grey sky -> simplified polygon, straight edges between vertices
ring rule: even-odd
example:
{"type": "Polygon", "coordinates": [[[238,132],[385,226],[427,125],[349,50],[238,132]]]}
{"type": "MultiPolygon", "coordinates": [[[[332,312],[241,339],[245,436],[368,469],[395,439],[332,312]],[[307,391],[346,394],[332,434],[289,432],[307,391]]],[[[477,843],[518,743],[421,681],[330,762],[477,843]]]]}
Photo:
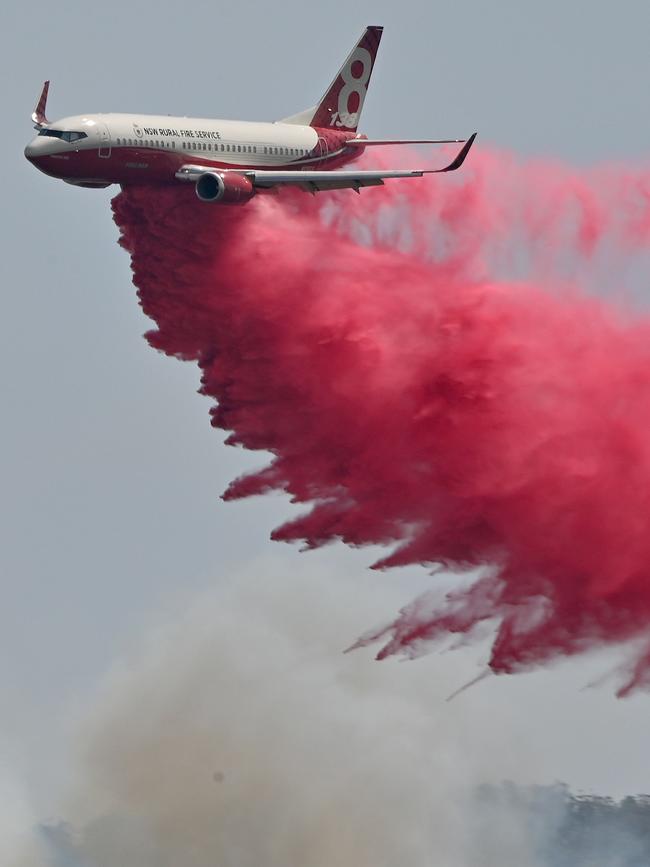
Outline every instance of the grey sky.
{"type": "MultiPolygon", "coordinates": [[[[7,0],[0,10],[0,64],[4,126],[0,146],[6,171],[0,212],[3,272],[3,314],[0,320],[2,417],[0,459],[1,484],[0,745],[40,811],[48,811],[68,763],[67,721],[87,703],[98,679],[158,615],[236,571],[285,568],[309,574],[312,564],[350,574],[351,588],[372,555],[331,549],[308,556],[270,544],[267,534],[291,509],[281,497],[224,506],[217,497],[229,479],[262,459],[225,448],[207,421],[208,402],[196,395],[197,370],[156,355],[140,336],[149,327],[136,302],[126,254],[118,248],[108,202],[115,191],[80,191],[39,174],[23,159],[22,150],[32,134],[29,117],[44,78],[52,78],[49,111],[52,118],[87,111],[134,111],[271,120],[307,107],[320,95],[364,24],[384,24],[386,31],[364,113],[363,129],[371,136],[457,136],[479,129],[481,141],[525,155],[548,155],[580,165],[603,159],[641,159],[650,154],[650,122],[647,110],[649,6],[646,0],[615,4],[596,2],[382,2],[330,3],[316,7],[297,2],[175,5],[152,2],[29,4],[7,0]]],[[[647,725],[650,700],[642,695],[617,703],[610,690],[579,692],[580,687],[610,662],[601,656],[597,663],[573,663],[555,671],[480,684],[502,723],[500,747],[507,754],[509,738],[530,739],[531,754],[546,753],[549,778],[618,793],[650,789],[647,725]]],[[[420,581],[415,575],[405,582],[404,602],[420,581]]],[[[398,573],[376,581],[399,583],[398,573]]],[[[433,678],[442,662],[430,662],[433,678]]]]}

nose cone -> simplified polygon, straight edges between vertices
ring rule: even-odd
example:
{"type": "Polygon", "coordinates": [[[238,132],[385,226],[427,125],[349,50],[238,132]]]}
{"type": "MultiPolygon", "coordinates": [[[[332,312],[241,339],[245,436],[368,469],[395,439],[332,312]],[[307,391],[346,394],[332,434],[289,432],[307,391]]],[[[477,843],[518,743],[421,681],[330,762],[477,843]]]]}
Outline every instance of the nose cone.
{"type": "Polygon", "coordinates": [[[25,156],[30,163],[35,167],[46,174],[57,176],[56,170],[52,163],[52,158],[57,156],[61,151],[62,142],[55,138],[41,136],[37,136],[25,147],[24,152],[25,156]]]}
{"type": "Polygon", "coordinates": [[[34,162],[35,158],[44,155],[43,149],[44,139],[37,136],[25,147],[24,152],[25,157],[31,162],[34,162]]]}
{"type": "Polygon", "coordinates": [[[58,177],[58,165],[53,165],[52,160],[57,159],[58,155],[61,151],[61,142],[57,139],[36,136],[25,148],[24,153],[26,158],[32,165],[42,172],[48,175],[58,177]]]}

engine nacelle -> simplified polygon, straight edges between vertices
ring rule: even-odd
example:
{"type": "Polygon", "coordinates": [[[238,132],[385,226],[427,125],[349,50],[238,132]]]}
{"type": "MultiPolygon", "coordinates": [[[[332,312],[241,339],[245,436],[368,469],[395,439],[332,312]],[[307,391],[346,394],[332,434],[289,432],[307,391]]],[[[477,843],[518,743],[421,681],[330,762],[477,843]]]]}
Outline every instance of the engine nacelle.
{"type": "Polygon", "coordinates": [[[255,191],[250,180],[243,175],[233,172],[212,172],[208,171],[200,175],[195,188],[197,197],[203,202],[219,202],[225,204],[242,204],[248,201],[255,195],[255,191]]]}

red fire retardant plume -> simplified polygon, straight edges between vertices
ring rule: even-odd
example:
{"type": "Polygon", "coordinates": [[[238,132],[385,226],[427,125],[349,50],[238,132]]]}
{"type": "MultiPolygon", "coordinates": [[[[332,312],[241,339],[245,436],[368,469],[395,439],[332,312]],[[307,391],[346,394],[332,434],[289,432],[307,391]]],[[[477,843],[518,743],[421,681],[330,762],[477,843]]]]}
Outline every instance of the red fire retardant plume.
{"type": "MultiPolygon", "coordinates": [[[[230,432],[227,442],[273,454],[268,467],[231,483],[227,500],[281,489],[308,507],[302,516],[274,531],[273,538],[317,547],[337,538],[351,545],[384,544],[391,546],[378,568],[418,563],[462,570],[483,566],[475,582],[451,595],[440,610],[421,600],[406,608],[386,630],[363,640],[384,639],[380,655],[422,652],[428,642],[452,633],[471,635],[488,620],[497,627],[489,666],[496,673],[513,672],[594,646],[648,636],[650,628],[650,322],[576,289],[576,277],[596,269],[608,250],[630,253],[650,243],[650,182],[647,177],[611,168],[578,175],[553,164],[518,166],[504,156],[478,154],[462,178],[396,182],[384,189],[311,196],[300,193],[260,196],[242,208],[199,204],[191,188],[126,189],[113,201],[122,244],[130,253],[143,310],[157,325],[147,336],[154,348],[201,366],[203,393],[213,398],[212,424],[230,432]]],[[[640,645],[621,693],[650,684],[650,647],[640,645]]]]}

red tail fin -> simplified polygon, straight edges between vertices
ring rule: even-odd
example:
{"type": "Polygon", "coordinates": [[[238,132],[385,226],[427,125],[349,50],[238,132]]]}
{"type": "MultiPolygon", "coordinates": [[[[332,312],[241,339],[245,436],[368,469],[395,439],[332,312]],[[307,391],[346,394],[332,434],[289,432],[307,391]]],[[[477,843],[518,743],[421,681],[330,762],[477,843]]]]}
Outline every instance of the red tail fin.
{"type": "Polygon", "coordinates": [[[332,127],[355,131],[357,128],[375,60],[383,31],[383,27],[371,26],[366,28],[361,38],[346,60],[333,82],[320,102],[312,119],[310,125],[314,127],[332,127]]]}
{"type": "Polygon", "coordinates": [[[330,127],[343,130],[356,131],[382,34],[384,28],[377,26],[371,26],[366,28],[360,39],[346,60],[332,83],[316,107],[285,119],[281,122],[309,125],[313,127],[330,127]]]}

